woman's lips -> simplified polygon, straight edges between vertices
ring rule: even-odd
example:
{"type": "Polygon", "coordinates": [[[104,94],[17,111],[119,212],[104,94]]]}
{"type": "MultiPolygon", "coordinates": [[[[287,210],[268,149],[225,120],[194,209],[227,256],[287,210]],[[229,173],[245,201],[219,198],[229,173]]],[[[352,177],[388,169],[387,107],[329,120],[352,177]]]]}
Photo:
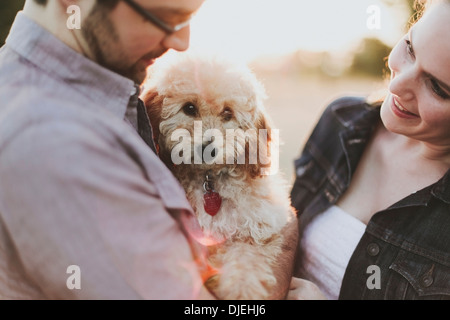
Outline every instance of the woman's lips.
{"type": "Polygon", "coordinates": [[[392,110],[396,116],[407,119],[418,118],[419,116],[413,113],[412,113],[402,106],[395,97],[393,97],[391,106],[392,110]]]}

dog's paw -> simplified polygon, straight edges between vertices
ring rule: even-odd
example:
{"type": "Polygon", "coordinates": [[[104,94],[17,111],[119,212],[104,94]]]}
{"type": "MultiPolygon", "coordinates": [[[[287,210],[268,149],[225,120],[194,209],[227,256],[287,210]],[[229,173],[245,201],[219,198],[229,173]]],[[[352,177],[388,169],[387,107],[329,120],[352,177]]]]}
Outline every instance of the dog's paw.
{"type": "Polygon", "coordinates": [[[222,262],[219,270],[219,277],[215,280],[219,282],[213,292],[220,298],[230,300],[258,300],[269,299],[277,282],[271,266],[272,262],[272,257],[266,256],[268,250],[263,250],[261,247],[244,243],[233,243],[224,250],[219,252],[214,257],[222,262]]]}
{"type": "Polygon", "coordinates": [[[220,277],[217,273],[216,275],[212,276],[205,281],[205,286],[212,292],[217,295],[219,285],[220,277]]]}
{"type": "Polygon", "coordinates": [[[222,278],[215,292],[217,296],[227,300],[265,300],[270,298],[270,292],[268,289],[276,285],[276,278],[272,275],[266,275],[263,280],[260,275],[250,274],[245,275],[245,279],[242,279],[242,274],[234,279],[232,275],[229,275],[222,278]]]}

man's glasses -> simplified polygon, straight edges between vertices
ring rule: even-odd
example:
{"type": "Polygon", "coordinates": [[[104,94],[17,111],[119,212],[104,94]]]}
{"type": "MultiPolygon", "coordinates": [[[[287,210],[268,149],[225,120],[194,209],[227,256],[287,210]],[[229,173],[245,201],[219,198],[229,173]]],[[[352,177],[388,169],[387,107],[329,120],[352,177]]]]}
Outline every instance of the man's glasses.
{"type": "Polygon", "coordinates": [[[157,17],[153,14],[147,11],[135,2],[131,0],[122,0],[125,2],[133,9],[147,20],[168,34],[172,34],[186,27],[190,24],[190,20],[186,21],[175,26],[171,26],[157,17]]]}

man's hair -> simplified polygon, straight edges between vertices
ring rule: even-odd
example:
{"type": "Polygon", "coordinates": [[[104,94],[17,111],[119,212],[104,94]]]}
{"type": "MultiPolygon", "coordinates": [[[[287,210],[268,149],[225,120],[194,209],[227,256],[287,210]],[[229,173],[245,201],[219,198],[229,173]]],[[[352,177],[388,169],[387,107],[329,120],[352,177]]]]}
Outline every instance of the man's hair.
{"type": "Polygon", "coordinates": [[[115,8],[117,5],[119,1],[120,0],[97,0],[97,5],[99,5],[103,7],[103,8],[110,9],[110,10],[115,8]]]}

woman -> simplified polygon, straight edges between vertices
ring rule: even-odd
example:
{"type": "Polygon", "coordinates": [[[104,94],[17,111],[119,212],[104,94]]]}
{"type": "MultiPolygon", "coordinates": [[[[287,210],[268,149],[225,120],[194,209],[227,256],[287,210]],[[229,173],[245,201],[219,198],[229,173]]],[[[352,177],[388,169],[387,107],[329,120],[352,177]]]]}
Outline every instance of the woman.
{"type": "Polygon", "coordinates": [[[450,299],[450,36],[450,0],[428,2],[424,15],[395,47],[389,58],[391,78],[387,96],[380,107],[359,98],[342,98],[331,104],[324,113],[296,163],[297,176],[292,192],[292,201],[299,213],[301,238],[295,276],[306,279],[293,278],[288,298],[293,299],[432,299],[450,299]]]}

